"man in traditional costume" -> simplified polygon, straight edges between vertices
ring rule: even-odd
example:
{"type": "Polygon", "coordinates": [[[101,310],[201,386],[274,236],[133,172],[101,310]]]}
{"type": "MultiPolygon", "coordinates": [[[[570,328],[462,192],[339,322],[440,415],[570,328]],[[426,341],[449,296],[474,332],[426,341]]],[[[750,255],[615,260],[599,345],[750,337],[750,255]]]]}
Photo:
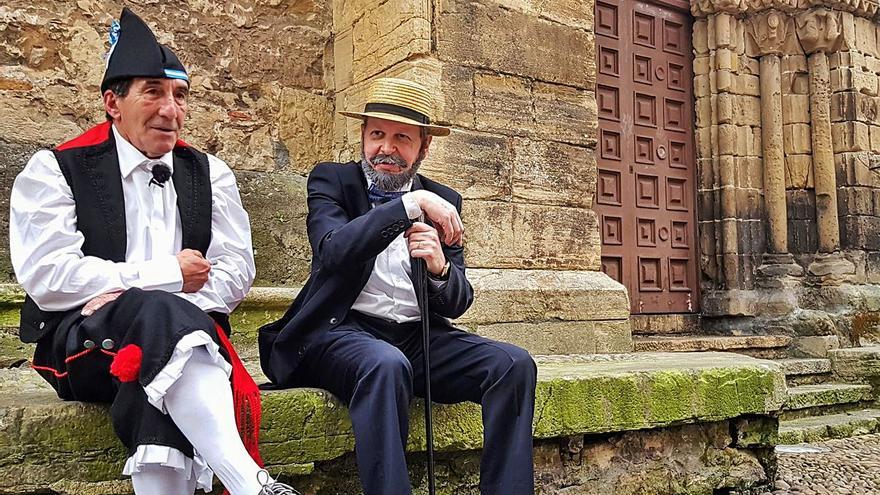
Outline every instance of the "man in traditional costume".
{"type": "Polygon", "coordinates": [[[189,81],[185,67],[168,47],[159,44],[147,24],[126,8],[111,35],[112,46],[101,88],[108,121],[55,148],[37,152],[14,182],[11,198],[10,233],[11,257],[16,276],[28,295],[21,313],[20,336],[24,342],[37,342],[32,367],[53,386],[61,399],[109,403],[114,429],[129,453],[122,474],[130,475],[137,494],[192,495],[197,487],[210,492],[214,473],[232,495],[295,494],[290,487],[274,481],[261,467],[258,449],[259,393],[228,340],[229,314],[248,292],[255,274],[248,216],[243,209],[234,176],[224,161],[199,151],[179,139],[186,115],[189,81]]]}
{"type": "Polygon", "coordinates": [[[264,372],[278,387],[319,387],[331,391],[349,407],[362,486],[366,495],[411,494],[405,455],[410,400],[425,393],[420,327],[421,314],[412,279],[411,258],[424,259],[429,275],[430,371],[433,400],[443,403],[470,401],[482,404],[484,435],[480,488],[484,494],[533,494],[532,429],[537,366],[525,350],[453,328],[448,320],[462,315],[472,303],[473,291],[465,275],[462,243],[461,196],[452,189],[415,173],[435,136],[447,136],[451,129],[433,124],[434,102],[427,88],[405,79],[381,78],[373,83],[363,112],[342,112],[346,116],[362,120],[362,161],[318,164],[308,178],[308,232],[313,254],[311,276],[283,318],[260,329],[260,353],[264,372]]]}

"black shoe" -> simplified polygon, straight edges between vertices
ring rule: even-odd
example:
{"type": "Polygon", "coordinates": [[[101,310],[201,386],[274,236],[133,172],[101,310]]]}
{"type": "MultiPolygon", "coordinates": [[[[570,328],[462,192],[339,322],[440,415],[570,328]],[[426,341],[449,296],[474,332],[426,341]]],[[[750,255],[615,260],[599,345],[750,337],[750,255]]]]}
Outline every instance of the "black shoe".
{"type": "Polygon", "coordinates": [[[258,482],[263,486],[257,495],[302,495],[290,486],[286,484],[271,481],[271,477],[267,471],[262,470],[257,473],[258,482]]]}

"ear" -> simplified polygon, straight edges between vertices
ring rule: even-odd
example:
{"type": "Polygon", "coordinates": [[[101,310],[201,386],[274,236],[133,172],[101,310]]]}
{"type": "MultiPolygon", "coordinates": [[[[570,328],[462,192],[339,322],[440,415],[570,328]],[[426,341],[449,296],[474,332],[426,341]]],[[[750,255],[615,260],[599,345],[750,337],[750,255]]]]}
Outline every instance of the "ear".
{"type": "Polygon", "coordinates": [[[118,120],[121,114],[119,108],[118,103],[121,98],[111,91],[109,89],[104,92],[103,97],[104,108],[106,113],[112,117],[114,121],[118,120]]]}
{"type": "Polygon", "coordinates": [[[433,136],[431,135],[427,135],[424,140],[423,144],[422,145],[422,155],[423,159],[427,158],[428,154],[428,150],[430,145],[432,141],[433,136]]]}

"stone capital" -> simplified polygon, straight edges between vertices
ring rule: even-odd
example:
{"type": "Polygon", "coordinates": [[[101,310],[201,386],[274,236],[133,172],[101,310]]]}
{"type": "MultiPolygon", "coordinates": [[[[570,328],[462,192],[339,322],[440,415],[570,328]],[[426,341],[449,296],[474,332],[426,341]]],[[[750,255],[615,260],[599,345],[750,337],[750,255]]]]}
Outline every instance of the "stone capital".
{"type": "Polygon", "coordinates": [[[769,10],[750,17],[747,21],[747,30],[750,39],[753,43],[749,47],[754,56],[777,55],[793,52],[792,47],[794,41],[794,20],[785,13],[775,10],[769,10]]]}
{"type": "Polygon", "coordinates": [[[797,35],[802,47],[807,54],[818,52],[830,53],[839,49],[843,39],[840,18],[840,13],[823,8],[819,8],[796,16],[797,35]]]}
{"type": "Polygon", "coordinates": [[[691,0],[691,10],[693,15],[698,18],[718,13],[740,14],[747,13],[757,13],[771,9],[776,9],[786,11],[792,11],[800,7],[799,0],[691,0]]]}

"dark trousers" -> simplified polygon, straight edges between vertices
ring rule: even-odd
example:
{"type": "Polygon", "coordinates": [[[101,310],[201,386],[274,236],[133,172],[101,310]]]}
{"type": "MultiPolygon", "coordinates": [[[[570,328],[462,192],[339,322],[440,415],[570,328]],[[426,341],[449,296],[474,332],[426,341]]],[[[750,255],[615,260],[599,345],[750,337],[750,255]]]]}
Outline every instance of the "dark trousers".
{"type": "MultiPolygon", "coordinates": [[[[355,449],[364,495],[411,494],[411,487],[406,466],[405,451],[409,422],[409,403],[413,396],[424,396],[424,382],[420,323],[396,324],[352,311],[344,322],[321,337],[307,352],[298,370],[297,385],[324,388],[348,404],[356,442],[355,449]]],[[[494,341],[453,328],[439,320],[432,323],[430,337],[431,385],[433,401],[441,403],[473,402],[482,404],[484,439],[480,487],[482,494],[518,495],[534,493],[534,474],[532,452],[532,432],[536,379],[536,364],[525,350],[510,344],[494,341]]]]}

